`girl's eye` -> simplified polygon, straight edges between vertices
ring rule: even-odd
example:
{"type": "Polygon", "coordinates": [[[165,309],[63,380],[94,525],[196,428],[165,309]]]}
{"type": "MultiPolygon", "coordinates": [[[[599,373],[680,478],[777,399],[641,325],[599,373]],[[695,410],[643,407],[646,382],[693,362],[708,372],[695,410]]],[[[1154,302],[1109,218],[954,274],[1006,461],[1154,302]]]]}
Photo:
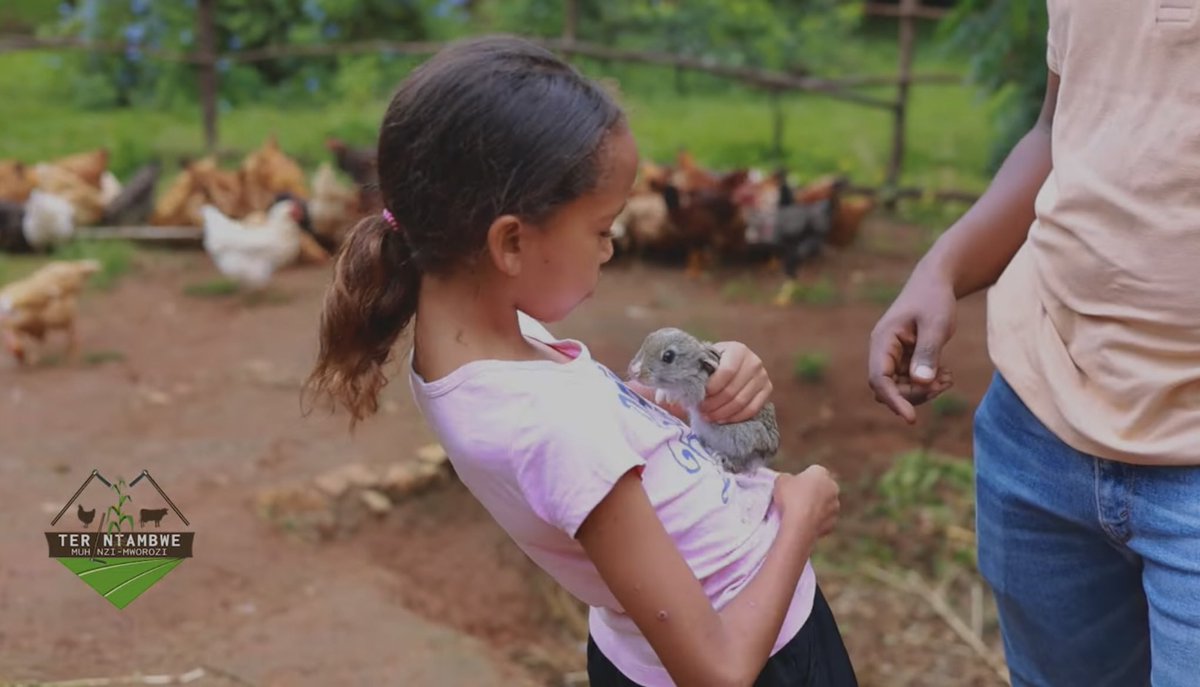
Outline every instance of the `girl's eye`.
{"type": "Polygon", "coordinates": [[[600,237],[604,239],[610,239],[614,237],[613,233],[610,229],[606,229],[600,232],[600,237]]]}
{"type": "Polygon", "coordinates": [[[668,349],[662,353],[661,359],[664,363],[669,364],[673,363],[676,353],[672,350],[668,349]]]}

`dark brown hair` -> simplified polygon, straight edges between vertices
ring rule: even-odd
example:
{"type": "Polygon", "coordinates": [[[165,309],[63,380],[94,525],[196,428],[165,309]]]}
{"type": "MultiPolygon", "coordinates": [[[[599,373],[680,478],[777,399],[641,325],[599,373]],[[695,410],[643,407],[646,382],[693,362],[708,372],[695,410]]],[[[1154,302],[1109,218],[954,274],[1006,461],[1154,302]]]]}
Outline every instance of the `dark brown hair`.
{"type": "Polygon", "coordinates": [[[378,214],[360,221],[349,233],[337,259],[333,281],[326,294],[320,327],[320,347],[316,365],[306,384],[305,394],[324,395],[350,410],[351,426],[377,411],[379,392],[388,381],[383,370],[395,343],[416,312],[422,273],[448,273],[484,253],[488,228],[496,217],[510,213],[535,222],[594,188],[600,174],[598,154],[607,134],[624,121],[622,111],[611,96],[549,51],[524,39],[492,35],[451,44],[412,72],[393,96],[380,128],[377,152],[380,193],[399,230],[378,214]]]}

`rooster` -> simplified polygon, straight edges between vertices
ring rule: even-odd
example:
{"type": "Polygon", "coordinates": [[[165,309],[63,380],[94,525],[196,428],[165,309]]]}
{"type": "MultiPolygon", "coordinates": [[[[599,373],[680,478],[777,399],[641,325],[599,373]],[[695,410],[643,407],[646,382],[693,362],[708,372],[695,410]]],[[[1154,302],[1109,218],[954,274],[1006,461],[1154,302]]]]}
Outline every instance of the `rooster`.
{"type": "Polygon", "coordinates": [[[90,525],[94,519],[95,513],[95,508],[86,511],[82,508],[82,504],[77,504],[77,516],[80,521],[85,527],[90,525]]]}
{"type": "Polygon", "coordinates": [[[826,197],[812,202],[797,204],[795,193],[787,183],[783,174],[777,175],[779,188],[779,203],[776,217],[775,238],[785,273],[789,279],[794,279],[799,265],[819,254],[833,228],[838,208],[840,191],[844,186],[844,182],[837,182],[826,197]]]}
{"type": "Polygon", "coordinates": [[[834,182],[825,196],[807,203],[797,203],[796,194],[787,183],[784,174],[778,174],[779,205],[776,217],[774,241],[787,278],[774,300],[775,305],[784,306],[791,302],[796,285],[795,278],[800,265],[819,255],[834,228],[838,211],[841,191],[846,184],[842,179],[834,182]]]}
{"type": "Polygon", "coordinates": [[[303,230],[300,225],[303,215],[302,204],[290,198],[273,203],[260,225],[232,220],[212,205],[204,205],[202,209],[204,233],[203,244],[220,272],[244,287],[258,289],[264,288],[278,269],[297,260],[301,253],[303,230]]]}

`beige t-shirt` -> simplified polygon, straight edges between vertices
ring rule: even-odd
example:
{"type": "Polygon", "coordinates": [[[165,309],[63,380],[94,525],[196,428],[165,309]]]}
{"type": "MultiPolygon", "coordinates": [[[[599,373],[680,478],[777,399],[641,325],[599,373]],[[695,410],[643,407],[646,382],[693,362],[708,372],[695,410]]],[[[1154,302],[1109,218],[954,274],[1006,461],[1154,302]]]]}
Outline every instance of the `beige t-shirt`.
{"type": "Polygon", "coordinates": [[[1102,457],[1139,464],[1200,465],[1200,0],[1049,0],[1049,68],[1062,77],[1052,136],[1053,170],[1036,199],[1036,218],[1028,238],[988,296],[988,341],[992,361],[1038,418],[1071,447],[1102,457]]]}

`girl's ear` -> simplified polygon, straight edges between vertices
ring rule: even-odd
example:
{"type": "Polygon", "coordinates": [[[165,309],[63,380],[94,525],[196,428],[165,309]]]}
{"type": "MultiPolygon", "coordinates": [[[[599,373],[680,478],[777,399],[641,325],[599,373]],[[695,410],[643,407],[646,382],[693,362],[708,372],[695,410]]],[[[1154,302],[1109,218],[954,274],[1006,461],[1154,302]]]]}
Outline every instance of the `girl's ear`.
{"type": "Polygon", "coordinates": [[[522,256],[522,223],[515,215],[503,215],[495,219],[488,230],[487,237],[488,252],[494,265],[502,274],[512,277],[518,276],[521,270],[522,256]]]}

